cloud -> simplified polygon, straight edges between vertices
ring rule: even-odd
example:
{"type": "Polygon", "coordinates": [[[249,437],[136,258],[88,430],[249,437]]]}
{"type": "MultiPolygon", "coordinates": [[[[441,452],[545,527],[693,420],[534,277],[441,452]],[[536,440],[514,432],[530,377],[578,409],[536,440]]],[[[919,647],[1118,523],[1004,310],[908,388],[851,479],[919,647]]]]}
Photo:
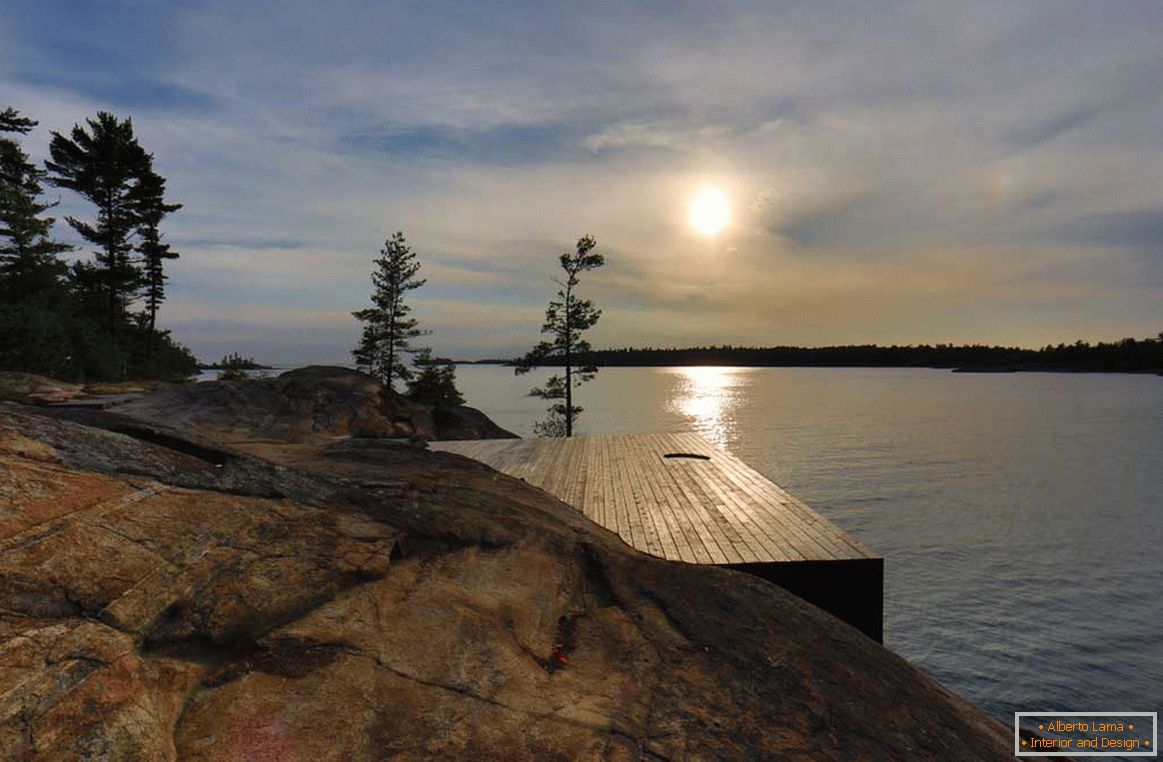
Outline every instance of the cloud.
{"type": "Polygon", "coordinates": [[[1087,215],[1053,227],[1049,232],[1052,238],[1075,244],[1095,244],[1126,247],[1154,254],[1157,260],[1163,261],[1163,207],[1125,210],[1087,215]]]}
{"type": "Polygon", "coordinates": [[[703,149],[729,134],[733,129],[726,125],[710,125],[688,128],[663,122],[625,122],[607,126],[582,139],[582,145],[588,150],[595,153],[610,149],[644,148],[663,149],[680,153],[703,149]]]}
{"type": "Polygon", "coordinates": [[[1010,142],[1020,147],[1040,144],[1088,123],[1101,114],[1102,110],[1096,107],[1084,107],[1063,113],[1037,119],[1031,122],[1019,125],[1010,130],[1007,136],[1010,142]]]}
{"type": "Polygon", "coordinates": [[[213,111],[220,106],[219,100],[210,94],[146,76],[111,76],[86,68],[48,73],[37,71],[23,72],[15,77],[20,84],[31,88],[54,89],[76,94],[107,105],[111,109],[146,109],[177,113],[185,111],[206,112],[213,111]]]}
{"type": "MultiPolygon", "coordinates": [[[[358,330],[347,314],[367,301],[371,263],[385,236],[401,228],[419,253],[429,284],[415,296],[441,353],[473,357],[521,349],[535,341],[558,255],[586,232],[596,235],[609,265],[586,278],[583,288],[605,311],[594,344],[981,340],[1025,343],[1155,333],[1163,319],[1163,264],[1157,244],[1163,234],[1163,101],[1157,93],[1163,6],[1143,4],[894,2],[880,5],[786,2],[562,5],[519,2],[479,4],[198,2],[144,10],[140,3],[35,3],[16,0],[0,21],[0,105],[13,104],[43,123],[25,142],[33,156],[44,158],[50,130],[65,130],[105,107],[129,116],[183,209],[167,220],[167,237],[180,252],[162,319],[201,354],[241,350],[265,359],[343,359],[358,330]],[[692,235],[686,220],[688,198],[703,185],[721,186],[732,201],[732,226],[715,240],[692,235]]],[[[65,193],[58,215],[92,213],[65,193]]]]}
{"type": "Polygon", "coordinates": [[[390,157],[422,158],[506,165],[542,162],[567,155],[577,143],[569,138],[570,130],[560,125],[543,125],[513,125],[471,130],[429,125],[411,127],[403,125],[353,134],[340,139],[341,148],[356,154],[380,153],[390,157]]]}
{"type": "Polygon", "coordinates": [[[291,250],[303,248],[305,245],[303,241],[291,239],[265,238],[252,238],[244,236],[235,238],[197,238],[189,237],[177,239],[171,237],[169,242],[178,247],[191,247],[199,249],[221,249],[276,250],[291,250]]]}

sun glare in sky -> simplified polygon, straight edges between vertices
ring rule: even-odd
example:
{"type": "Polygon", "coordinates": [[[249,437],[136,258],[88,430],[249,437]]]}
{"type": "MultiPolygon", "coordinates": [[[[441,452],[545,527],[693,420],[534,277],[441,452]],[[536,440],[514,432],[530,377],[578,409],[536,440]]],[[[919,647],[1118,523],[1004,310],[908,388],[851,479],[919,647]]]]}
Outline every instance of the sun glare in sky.
{"type": "Polygon", "coordinates": [[[727,196],[720,190],[709,186],[699,191],[692,200],[690,207],[690,221],[693,227],[704,235],[713,236],[723,229],[729,221],[729,208],[727,196]]]}

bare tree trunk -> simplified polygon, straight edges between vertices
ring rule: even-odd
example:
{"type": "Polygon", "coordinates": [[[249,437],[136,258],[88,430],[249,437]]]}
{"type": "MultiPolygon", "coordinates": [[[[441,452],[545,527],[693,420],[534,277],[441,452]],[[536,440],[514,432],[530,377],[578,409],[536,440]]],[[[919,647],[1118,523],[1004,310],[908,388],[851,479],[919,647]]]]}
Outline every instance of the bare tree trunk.
{"type": "Polygon", "coordinates": [[[571,384],[571,359],[569,350],[567,348],[566,363],[566,437],[572,437],[572,423],[573,413],[571,384]]]}
{"type": "Polygon", "coordinates": [[[148,364],[152,365],[154,361],[156,326],[156,322],[157,304],[151,304],[149,308],[149,329],[147,349],[148,364]]]}
{"type": "Polygon", "coordinates": [[[395,329],[396,322],[395,318],[397,306],[397,298],[394,294],[389,312],[389,320],[387,332],[388,350],[388,361],[384,377],[385,383],[389,390],[392,390],[392,385],[394,369],[395,329]]]}
{"type": "Polygon", "coordinates": [[[573,415],[571,374],[572,376],[572,328],[571,324],[572,290],[572,279],[566,289],[565,310],[566,321],[565,326],[565,388],[566,438],[572,437],[572,423],[573,415]]]}

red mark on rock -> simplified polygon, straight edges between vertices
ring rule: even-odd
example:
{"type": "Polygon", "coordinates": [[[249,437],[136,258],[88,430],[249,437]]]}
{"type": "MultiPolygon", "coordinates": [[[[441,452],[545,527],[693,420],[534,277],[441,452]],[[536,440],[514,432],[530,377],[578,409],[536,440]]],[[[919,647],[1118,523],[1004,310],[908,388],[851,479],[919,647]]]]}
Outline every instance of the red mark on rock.
{"type": "Polygon", "coordinates": [[[249,762],[281,762],[294,758],[296,745],[289,736],[288,729],[278,717],[270,714],[256,714],[235,718],[230,727],[229,738],[229,753],[234,760],[249,762]]]}

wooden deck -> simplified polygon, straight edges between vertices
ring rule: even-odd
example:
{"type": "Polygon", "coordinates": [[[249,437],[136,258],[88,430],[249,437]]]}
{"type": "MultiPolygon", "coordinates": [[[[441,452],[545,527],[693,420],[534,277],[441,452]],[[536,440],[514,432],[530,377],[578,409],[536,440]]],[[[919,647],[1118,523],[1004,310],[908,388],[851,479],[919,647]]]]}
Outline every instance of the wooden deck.
{"type": "Polygon", "coordinates": [[[432,442],[430,448],[465,455],[549,492],[643,552],[673,561],[727,566],[755,573],[783,586],[848,621],[880,640],[883,561],[862,543],[733,456],[692,433],[617,436],[432,442]]]}

